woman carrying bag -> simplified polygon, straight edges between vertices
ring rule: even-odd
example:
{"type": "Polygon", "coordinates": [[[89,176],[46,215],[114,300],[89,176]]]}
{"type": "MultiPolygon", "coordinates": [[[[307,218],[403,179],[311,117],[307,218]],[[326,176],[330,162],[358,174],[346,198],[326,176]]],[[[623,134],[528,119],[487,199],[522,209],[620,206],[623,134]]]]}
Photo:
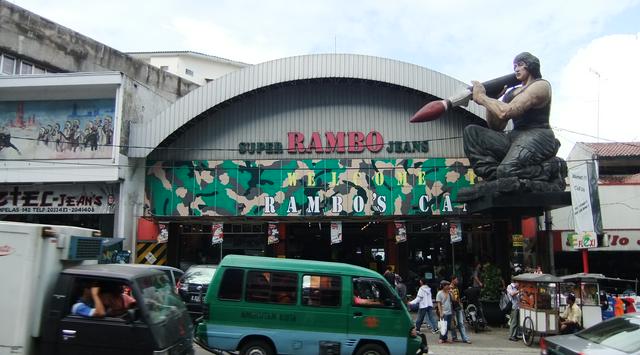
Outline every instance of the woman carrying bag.
{"type": "Polygon", "coordinates": [[[436,300],[439,313],[440,317],[440,321],[438,323],[440,331],[440,335],[439,344],[450,343],[452,342],[448,340],[448,325],[451,324],[452,318],[452,305],[450,291],[450,285],[449,281],[443,280],[440,284],[440,289],[436,296],[436,300]]]}

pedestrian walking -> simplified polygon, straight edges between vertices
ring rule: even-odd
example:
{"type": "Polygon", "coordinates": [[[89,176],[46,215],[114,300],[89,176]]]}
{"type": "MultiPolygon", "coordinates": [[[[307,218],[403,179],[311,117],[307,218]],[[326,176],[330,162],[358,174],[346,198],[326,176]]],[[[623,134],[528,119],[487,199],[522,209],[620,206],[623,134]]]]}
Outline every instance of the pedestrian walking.
{"type": "Polygon", "coordinates": [[[450,281],[443,280],[440,284],[440,289],[436,296],[436,300],[439,313],[440,317],[439,328],[440,326],[440,336],[439,343],[442,344],[452,342],[448,340],[448,328],[452,321],[452,307],[450,289],[450,281]],[[444,327],[444,330],[441,328],[444,327]]]}
{"type": "Polygon", "coordinates": [[[438,326],[433,314],[433,303],[431,290],[425,278],[419,279],[420,287],[415,298],[409,303],[410,307],[417,305],[418,307],[418,313],[415,324],[417,332],[418,330],[419,332],[426,316],[427,324],[435,335],[438,331],[438,326]]]}

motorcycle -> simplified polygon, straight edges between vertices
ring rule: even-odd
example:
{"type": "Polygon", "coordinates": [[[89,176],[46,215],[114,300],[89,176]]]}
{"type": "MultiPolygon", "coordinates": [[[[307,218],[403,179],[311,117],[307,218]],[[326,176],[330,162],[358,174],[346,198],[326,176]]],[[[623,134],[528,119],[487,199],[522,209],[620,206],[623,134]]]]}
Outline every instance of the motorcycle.
{"type": "Polygon", "coordinates": [[[464,314],[465,320],[469,326],[476,333],[487,328],[487,323],[483,313],[482,307],[479,301],[479,288],[469,287],[465,292],[465,296],[461,299],[463,304],[467,304],[464,310],[464,314]]]}

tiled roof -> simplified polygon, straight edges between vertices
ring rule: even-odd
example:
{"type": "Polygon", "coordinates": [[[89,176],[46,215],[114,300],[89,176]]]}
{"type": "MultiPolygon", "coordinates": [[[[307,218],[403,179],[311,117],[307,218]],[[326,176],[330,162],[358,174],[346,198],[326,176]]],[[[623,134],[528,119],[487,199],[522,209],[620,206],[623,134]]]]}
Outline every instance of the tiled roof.
{"type": "Polygon", "coordinates": [[[636,174],[632,175],[599,175],[599,183],[605,185],[611,184],[615,185],[620,184],[640,184],[640,174],[636,174]]]}
{"type": "Polygon", "coordinates": [[[640,142],[617,142],[615,143],[582,143],[589,148],[592,149],[595,155],[599,157],[636,157],[640,156],[640,142]]]}

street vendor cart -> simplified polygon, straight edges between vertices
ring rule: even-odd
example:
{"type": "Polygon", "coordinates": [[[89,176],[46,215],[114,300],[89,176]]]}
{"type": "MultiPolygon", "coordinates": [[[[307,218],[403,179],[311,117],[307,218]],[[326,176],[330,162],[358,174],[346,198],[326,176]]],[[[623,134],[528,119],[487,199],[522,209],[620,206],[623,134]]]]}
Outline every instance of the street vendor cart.
{"type": "MultiPolygon", "coordinates": [[[[586,328],[601,322],[603,320],[600,302],[599,282],[607,278],[604,275],[591,273],[579,273],[560,277],[564,281],[561,285],[561,295],[572,293],[576,296],[576,304],[580,307],[582,316],[582,327],[586,328]]],[[[561,306],[566,306],[563,296],[561,296],[561,306]]]]}
{"type": "Polygon", "coordinates": [[[514,280],[519,283],[520,296],[519,311],[519,325],[522,330],[522,335],[524,343],[529,346],[533,343],[535,336],[555,335],[560,333],[560,298],[559,285],[564,281],[560,278],[549,274],[538,274],[526,273],[514,277],[514,280]]]}

